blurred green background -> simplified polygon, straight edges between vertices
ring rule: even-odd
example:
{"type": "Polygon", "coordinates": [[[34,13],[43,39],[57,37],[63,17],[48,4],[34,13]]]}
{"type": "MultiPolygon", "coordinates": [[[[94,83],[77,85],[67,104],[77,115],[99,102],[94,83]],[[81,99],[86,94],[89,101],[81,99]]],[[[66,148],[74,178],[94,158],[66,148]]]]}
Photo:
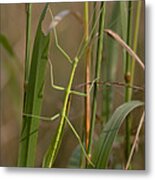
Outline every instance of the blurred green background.
{"type": "MultiPolygon", "coordinates": [[[[18,145],[22,116],[22,106],[24,82],[24,70],[25,48],[26,21],[25,4],[0,4],[0,33],[6,36],[13,49],[15,55],[14,57],[8,54],[6,50],[0,45],[0,72],[1,84],[0,88],[1,132],[1,159],[0,166],[16,166],[18,150],[18,145]]],[[[81,24],[72,16],[68,16],[57,26],[58,38],[61,45],[73,59],[76,54],[83,35],[83,29],[81,24]]],[[[49,56],[51,59],[53,66],[55,83],[65,87],[68,81],[70,70],[70,66],[55,46],[52,32],[51,35],[51,46],[49,56]]],[[[47,66],[46,84],[43,107],[42,112],[42,116],[50,117],[61,110],[63,101],[64,93],[52,89],[50,85],[49,70],[47,66]]],[[[45,152],[48,147],[50,141],[58,122],[43,122],[42,120],[40,127],[36,166],[41,166],[42,159],[45,152]]],[[[67,127],[65,131],[64,137],[59,155],[56,162],[55,167],[67,167],[68,162],[71,154],[78,143],[76,139],[69,128],[67,127]]],[[[70,114],[70,118],[79,133],[81,133],[84,116],[84,99],[77,96],[72,96],[72,101],[70,114]]],[[[121,31],[120,24],[121,16],[119,12],[111,20],[113,8],[116,2],[107,2],[106,13],[106,21],[105,28],[114,29],[119,35],[121,31]]],[[[64,10],[68,9],[74,11],[78,11],[81,15],[83,17],[84,4],[79,2],[70,3],[51,3],[50,6],[54,15],[64,10]]],[[[137,153],[135,154],[133,164],[136,169],[144,169],[145,165],[144,147],[144,129],[141,134],[140,141],[137,153]]],[[[116,142],[111,158],[112,163],[111,168],[119,168],[120,164],[118,162],[123,161],[123,145],[118,138],[119,143],[116,142]]],[[[138,43],[138,54],[141,59],[144,60],[144,2],[143,4],[141,15],[139,36],[138,43]]],[[[115,77],[115,81],[120,82],[124,82],[122,52],[122,48],[115,43],[116,48],[119,53],[118,61],[115,68],[116,73],[115,77]]],[[[33,4],[32,13],[32,38],[31,43],[32,46],[39,17],[44,4],[38,4],[33,4]]],[[[124,102],[124,87],[117,87],[113,86],[114,97],[113,100],[113,110],[118,106],[124,102]]],[[[78,85],[84,82],[85,78],[84,79],[85,66],[84,59],[81,59],[76,72],[76,77],[74,82],[74,86],[78,85]]],[[[135,80],[133,84],[143,87],[144,85],[144,74],[140,67],[136,66],[135,80]]],[[[105,37],[103,63],[103,68],[108,60],[108,52],[109,50],[105,43],[110,39],[106,36],[105,37]]],[[[133,135],[138,124],[141,114],[141,110],[134,115],[133,135]]],[[[144,92],[134,91],[134,99],[144,100],[144,92]]],[[[103,99],[102,97],[103,88],[101,85],[99,92],[98,104],[101,104],[103,99]]],[[[48,14],[45,20],[45,26],[49,25],[51,21],[50,15],[48,14]]],[[[101,109],[99,105],[98,112],[99,116],[101,113],[101,109]]],[[[96,126],[96,132],[100,128],[98,123],[96,126]]],[[[92,13],[92,8],[90,8],[90,18],[92,13]]],[[[102,71],[104,81],[104,67],[102,71]]],[[[121,135],[123,132],[123,126],[120,133],[121,135]]],[[[90,3],[90,7],[92,7],[92,3],[90,3]]]]}

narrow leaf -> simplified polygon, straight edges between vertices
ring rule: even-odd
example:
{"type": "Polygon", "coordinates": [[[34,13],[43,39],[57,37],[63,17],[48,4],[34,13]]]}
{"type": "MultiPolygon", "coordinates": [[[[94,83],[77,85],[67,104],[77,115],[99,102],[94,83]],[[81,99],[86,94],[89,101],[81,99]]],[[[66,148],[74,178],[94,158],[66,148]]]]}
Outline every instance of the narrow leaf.
{"type": "Polygon", "coordinates": [[[127,24],[128,12],[127,3],[129,2],[124,1],[120,1],[119,3],[120,7],[120,11],[121,17],[120,16],[121,20],[121,28],[123,40],[124,38],[126,42],[127,34],[126,36],[127,32],[127,24]]]}
{"type": "Polygon", "coordinates": [[[138,107],[143,105],[143,102],[137,101],[131,101],[127,103],[125,103],[117,108],[111,118],[105,126],[94,148],[94,152],[92,156],[92,161],[95,165],[95,168],[106,168],[113,143],[116,137],[121,125],[125,119],[128,114],[133,110],[138,107]]]}
{"type": "MultiPolygon", "coordinates": [[[[44,19],[47,10],[48,4],[47,4],[44,9],[40,17],[33,48],[33,52],[32,56],[30,73],[29,78],[28,85],[26,89],[26,94],[24,110],[23,114],[35,114],[36,116],[40,116],[42,102],[43,96],[44,83],[46,66],[48,58],[49,37],[49,33],[46,37],[43,33],[41,29],[42,22],[44,19]]],[[[39,124],[40,120],[38,118],[25,116],[23,118],[23,125],[21,135],[20,148],[19,153],[18,166],[33,167],[35,162],[36,147],[37,143],[38,133],[39,124]]]]}

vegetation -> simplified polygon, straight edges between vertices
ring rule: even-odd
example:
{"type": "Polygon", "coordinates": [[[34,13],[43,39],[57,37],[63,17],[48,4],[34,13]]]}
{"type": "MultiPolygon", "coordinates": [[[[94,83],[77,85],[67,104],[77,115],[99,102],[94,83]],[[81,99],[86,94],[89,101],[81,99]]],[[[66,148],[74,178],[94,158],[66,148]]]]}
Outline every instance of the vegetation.
{"type": "MultiPolygon", "coordinates": [[[[124,169],[143,169],[144,167],[138,166],[138,159],[134,160],[134,154],[140,152],[140,157],[143,158],[142,147],[138,152],[136,148],[142,142],[144,122],[144,104],[143,100],[144,92],[144,76],[138,76],[138,73],[144,74],[145,64],[144,66],[142,47],[140,41],[144,42],[144,37],[140,35],[140,21],[142,10],[144,5],[142,1],[132,2],[106,2],[90,2],[76,3],[82,9],[78,12],[73,9],[60,9],[57,13],[52,11],[54,6],[58,6],[58,3],[41,5],[41,9],[35,33],[33,33],[32,24],[35,4],[26,4],[26,29],[24,79],[22,117],[22,122],[19,140],[18,156],[16,165],[20,167],[34,167],[38,166],[47,168],[58,167],[83,168],[95,168],[100,169],[111,168],[115,169],[119,168],[124,169]],[[72,32],[72,26],[70,21],[73,17],[79,29],[80,35],[72,32]],[[47,98],[50,102],[54,101],[52,107],[45,103],[47,98]],[[60,159],[67,156],[63,164],[60,159]],[[58,81],[61,81],[62,86],[56,85],[58,81]],[[50,80],[46,77],[50,73],[50,80]],[[68,31],[73,33],[67,36],[68,31]],[[45,115],[46,109],[50,112],[45,115]],[[67,136],[67,131],[71,134],[67,136]],[[75,40],[78,35],[77,43],[75,40]],[[47,95],[50,90],[50,96],[47,95]],[[34,35],[34,43],[32,40],[34,35]],[[131,133],[134,129],[135,133],[131,133]],[[117,94],[117,91],[122,94],[117,94]]],[[[2,46],[10,56],[17,60],[16,55],[8,39],[1,32],[0,37],[0,42],[2,46]]]]}

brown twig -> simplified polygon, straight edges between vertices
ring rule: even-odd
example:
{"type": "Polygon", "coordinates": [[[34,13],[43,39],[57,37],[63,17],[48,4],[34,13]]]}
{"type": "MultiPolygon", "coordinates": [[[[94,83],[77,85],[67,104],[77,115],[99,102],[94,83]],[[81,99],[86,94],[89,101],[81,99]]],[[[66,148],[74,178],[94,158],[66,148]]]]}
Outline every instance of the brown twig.
{"type": "MultiPolygon", "coordinates": [[[[123,87],[129,86],[127,87],[140,91],[144,92],[142,91],[144,91],[144,87],[142,87],[135,85],[131,86],[123,82],[119,82],[115,81],[111,82],[107,81],[101,82],[103,81],[95,82],[98,84],[96,85],[100,85],[104,86],[102,85],[108,86],[123,87]]],[[[75,87],[74,89],[82,88],[82,87],[86,86],[87,83],[82,83],[76,86],[75,87]]],[[[91,84],[93,83],[89,81],[88,83],[91,84]]]]}
{"type": "MultiPolygon", "coordinates": [[[[87,46],[86,51],[85,57],[86,59],[86,66],[85,77],[86,82],[85,91],[87,95],[85,99],[85,139],[86,151],[88,151],[89,138],[90,126],[90,116],[91,112],[90,103],[90,95],[89,91],[90,85],[88,82],[90,82],[90,68],[91,50],[90,46],[87,46]]],[[[84,7],[85,16],[84,17],[84,23],[85,39],[85,43],[88,44],[89,36],[89,9],[88,2],[85,2],[84,7]]],[[[86,163],[87,165],[87,161],[86,159],[86,163]]]]}

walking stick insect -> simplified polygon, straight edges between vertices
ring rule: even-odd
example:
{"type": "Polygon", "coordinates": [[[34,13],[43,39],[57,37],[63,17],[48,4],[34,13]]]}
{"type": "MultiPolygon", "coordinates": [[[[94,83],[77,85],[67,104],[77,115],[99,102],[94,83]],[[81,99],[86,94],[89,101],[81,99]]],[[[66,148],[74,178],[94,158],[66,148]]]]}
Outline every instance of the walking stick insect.
{"type": "MultiPolygon", "coordinates": [[[[50,74],[51,84],[52,88],[63,91],[65,91],[65,96],[62,111],[59,113],[50,118],[46,117],[34,116],[36,115],[22,114],[25,116],[33,117],[37,118],[41,118],[43,120],[54,120],[59,117],[60,117],[60,121],[53,139],[44,157],[43,163],[43,167],[52,167],[55,160],[61,144],[63,133],[65,126],[66,122],[67,123],[78,140],[82,150],[88,161],[92,166],[94,166],[90,159],[89,158],[84,148],[80,137],[73,126],[70,122],[68,117],[67,116],[67,106],[69,99],[70,95],[73,94],[86,97],[86,94],[81,92],[79,92],[72,90],[72,85],[74,78],[76,69],[80,58],[82,53],[78,56],[78,55],[75,57],[73,61],[72,61],[70,57],[63,49],[59,44],[56,30],[55,26],[52,27],[54,33],[54,37],[56,46],[60,51],[72,67],[72,68],[69,81],[68,80],[68,84],[66,88],[58,86],[54,84],[53,75],[52,62],[51,64],[50,58],[48,61],[50,69],[50,74]]],[[[96,79],[93,81],[92,82],[89,90],[90,92],[92,88],[94,83],[95,83],[96,79]]],[[[54,20],[54,18],[52,14],[51,9],[50,11],[52,18],[52,23],[54,20]]]]}
{"type": "MultiPolygon", "coordinates": [[[[52,17],[52,22],[55,24],[48,33],[48,35],[45,35],[42,30],[42,23],[45,16],[48,5],[47,4],[40,18],[37,30],[32,57],[32,62],[29,80],[26,96],[26,99],[24,105],[23,115],[25,116],[23,119],[23,125],[20,142],[21,143],[19,153],[19,160],[18,162],[19,166],[34,166],[35,155],[36,147],[38,137],[38,131],[40,119],[47,120],[53,120],[60,117],[60,121],[54,137],[47,152],[45,156],[44,155],[43,167],[52,167],[55,160],[59,150],[61,143],[66,122],[69,126],[78,140],[82,150],[89,163],[93,166],[93,164],[90,160],[81,141],[80,137],[70,122],[68,116],[69,108],[67,107],[70,101],[70,95],[74,94],[86,97],[86,94],[74,91],[72,88],[72,84],[75,77],[75,73],[78,63],[82,56],[89,44],[85,43],[81,44],[77,54],[73,60],[70,57],[59,45],[56,31],[55,27],[57,24],[57,20],[62,19],[63,15],[56,19],[52,17]],[[44,82],[44,78],[43,73],[40,73],[42,69],[45,71],[46,62],[48,62],[50,69],[51,83],[52,87],[58,90],[65,91],[64,103],[63,104],[62,111],[54,116],[50,118],[44,117],[40,117],[41,102],[44,82]],[[49,40],[50,42],[49,33],[52,30],[54,30],[55,43],[57,47],[68,61],[72,67],[72,69],[67,87],[66,88],[54,85],[53,78],[52,65],[49,59],[48,54],[49,40]],[[44,68],[41,68],[43,65],[44,63],[44,68]],[[35,118],[28,118],[33,117],[35,118]]],[[[116,39],[118,39],[122,46],[126,47],[129,50],[126,45],[123,44],[119,37],[112,32],[108,30],[104,31],[116,39]]],[[[93,25],[91,33],[92,34],[95,27],[98,21],[96,21],[93,25]]],[[[90,81],[91,88],[94,83],[97,85],[99,83],[95,83],[95,80],[91,83],[90,81]]],[[[88,42],[92,42],[90,34],[89,38],[88,42]]],[[[62,13],[68,14],[68,12],[63,11],[62,13]]],[[[92,36],[93,38],[96,36],[92,36]]],[[[131,55],[132,54],[130,50],[131,55]]]]}

